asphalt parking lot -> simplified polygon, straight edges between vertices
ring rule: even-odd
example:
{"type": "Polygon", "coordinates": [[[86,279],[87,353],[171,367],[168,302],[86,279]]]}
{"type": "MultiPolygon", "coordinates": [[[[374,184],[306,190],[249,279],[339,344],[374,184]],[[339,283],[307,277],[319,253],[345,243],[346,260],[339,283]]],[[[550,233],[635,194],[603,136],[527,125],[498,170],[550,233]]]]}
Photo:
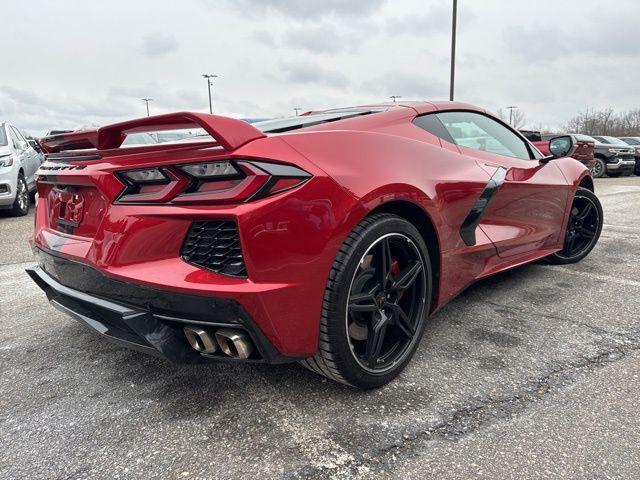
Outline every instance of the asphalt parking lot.
{"type": "Polygon", "coordinates": [[[570,266],[529,265],[478,283],[433,317],[415,359],[399,379],[376,391],[360,392],[326,381],[299,366],[247,366],[220,364],[177,366],[111,345],[48,305],[43,294],[23,271],[33,261],[27,243],[34,216],[0,219],[0,479],[37,478],[373,478],[560,478],[637,478],[640,471],[640,274],[640,177],[597,180],[596,190],[604,205],[605,225],[599,244],[583,262],[570,266]]]}

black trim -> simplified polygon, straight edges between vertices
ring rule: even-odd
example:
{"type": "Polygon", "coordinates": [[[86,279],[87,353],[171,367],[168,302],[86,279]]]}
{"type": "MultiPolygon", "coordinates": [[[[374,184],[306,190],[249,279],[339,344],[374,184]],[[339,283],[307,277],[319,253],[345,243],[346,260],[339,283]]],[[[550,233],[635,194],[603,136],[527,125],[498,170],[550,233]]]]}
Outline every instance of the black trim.
{"type": "Polygon", "coordinates": [[[311,174],[300,168],[290,165],[279,164],[266,162],[250,161],[252,165],[270,174],[270,176],[264,184],[252,196],[245,200],[245,202],[253,201],[298,187],[307,181],[311,178],[311,174]],[[299,183],[274,191],[272,189],[280,179],[298,179],[299,183]]]}
{"type": "Polygon", "coordinates": [[[102,159],[102,155],[96,153],[78,154],[74,154],[67,152],[60,152],[58,153],[50,153],[45,155],[45,159],[48,161],[57,162],[66,162],[89,161],[98,160],[102,159]]]}
{"type": "Polygon", "coordinates": [[[500,166],[494,173],[485,187],[481,194],[464,220],[460,228],[460,234],[464,242],[468,246],[472,246],[476,244],[476,239],[475,232],[489,204],[504,181],[507,170],[505,167],[500,166]]]}
{"type": "MultiPolygon", "coordinates": [[[[84,264],[35,248],[39,266],[27,268],[27,273],[44,290],[53,306],[82,321],[94,330],[126,346],[157,355],[178,363],[190,363],[203,360],[204,356],[195,352],[187,343],[182,330],[185,324],[193,324],[242,329],[248,333],[255,345],[259,355],[249,360],[271,363],[284,363],[299,360],[280,354],[240,304],[230,299],[186,294],[157,289],[113,279],[84,264]]],[[[226,361],[244,361],[220,356],[207,356],[208,359],[226,361]]]]}
{"type": "Polygon", "coordinates": [[[193,221],[180,249],[180,257],[188,263],[222,275],[239,278],[247,278],[246,266],[244,261],[237,221],[230,218],[230,220],[215,220],[193,221]]]}

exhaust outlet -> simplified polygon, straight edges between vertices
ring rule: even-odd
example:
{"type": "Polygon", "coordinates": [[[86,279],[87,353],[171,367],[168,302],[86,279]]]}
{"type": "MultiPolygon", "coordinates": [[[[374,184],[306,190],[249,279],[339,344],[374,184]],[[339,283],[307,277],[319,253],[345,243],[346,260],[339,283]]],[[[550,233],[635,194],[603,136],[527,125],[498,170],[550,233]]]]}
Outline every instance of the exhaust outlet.
{"type": "Polygon", "coordinates": [[[197,327],[189,326],[183,328],[186,337],[190,345],[197,351],[203,353],[214,353],[217,349],[215,340],[207,331],[197,327]]]}
{"type": "Polygon", "coordinates": [[[215,338],[222,351],[227,355],[234,358],[246,359],[250,356],[253,350],[253,345],[249,337],[246,333],[240,331],[229,329],[220,329],[215,332],[215,338]]]}

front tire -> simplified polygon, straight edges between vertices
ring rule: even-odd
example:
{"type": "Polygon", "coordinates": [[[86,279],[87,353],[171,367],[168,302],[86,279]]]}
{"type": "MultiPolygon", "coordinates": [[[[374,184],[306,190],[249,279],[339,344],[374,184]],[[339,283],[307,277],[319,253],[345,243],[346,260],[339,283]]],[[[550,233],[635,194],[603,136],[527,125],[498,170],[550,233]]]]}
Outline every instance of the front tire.
{"type": "Polygon", "coordinates": [[[380,387],[395,378],[406,366],[415,352],[425,329],[432,288],[431,266],[426,245],[418,230],[407,220],[391,214],[374,214],[361,221],[346,239],[333,263],[325,291],[320,326],[318,354],[301,362],[304,366],[332,380],[363,389],[380,387]]]}
{"type": "Polygon", "coordinates": [[[598,197],[592,192],[585,188],[579,187],[576,192],[572,205],[566,230],[563,250],[545,258],[549,263],[556,264],[566,264],[575,263],[586,257],[595,246],[600,236],[603,224],[603,211],[598,197]]]}
{"type": "Polygon", "coordinates": [[[601,159],[596,157],[594,166],[591,169],[591,173],[592,177],[596,178],[600,178],[604,176],[606,172],[606,166],[605,162],[601,159]]]}

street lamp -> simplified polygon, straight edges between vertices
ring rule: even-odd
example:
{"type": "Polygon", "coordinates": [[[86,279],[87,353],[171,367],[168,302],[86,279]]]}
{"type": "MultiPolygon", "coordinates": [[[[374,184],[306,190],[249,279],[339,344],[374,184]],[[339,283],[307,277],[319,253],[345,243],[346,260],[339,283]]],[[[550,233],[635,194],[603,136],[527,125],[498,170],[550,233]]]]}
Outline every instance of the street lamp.
{"type": "Polygon", "coordinates": [[[455,70],[455,61],[456,39],[457,8],[457,0],[453,0],[452,26],[451,47],[451,55],[450,78],[450,101],[454,101],[454,92],[455,70]]]}
{"type": "Polygon", "coordinates": [[[147,116],[150,116],[149,106],[149,102],[154,100],[151,98],[142,98],[141,100],[145,102],[146,104],[147,116]]]}
{"type": "Polygon", "coordinates": [[[508,106],[507,109],[509,109],[509,125],[513,126],[512,123],[513,115],[513,111],[519,107],[515,106],[508,106]]]}
{"type": "Polygon", "coordinates": [[[403,97],[399,95],[390,95],[392,96],[388,97],[392,99],[395,104],[397,100],[398,99],[403,97]]]}
{"type": "Polygon", "coordinates": [[[210,114],[212,114],[212,93],[211,95],[212,78],[216,78],[219,76],[215,74],[203,74],[202,77],[204,77],[207,81],[208,90],[209,104],[210,114]]]}

